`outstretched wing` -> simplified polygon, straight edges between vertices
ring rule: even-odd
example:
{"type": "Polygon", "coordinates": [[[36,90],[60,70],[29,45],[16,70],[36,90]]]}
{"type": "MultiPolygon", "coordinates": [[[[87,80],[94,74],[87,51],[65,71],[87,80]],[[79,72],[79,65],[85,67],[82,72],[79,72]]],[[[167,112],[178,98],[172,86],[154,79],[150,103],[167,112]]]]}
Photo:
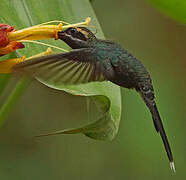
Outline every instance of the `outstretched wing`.
{"type": "Polygon", "coordinates": [[[51,55],[34,58],[27,61],[25,61],[15,66],[14,65],[13,71],[16,72],[22,72],[30,75],[41,80],[43,80],[52,83],[56,85],[67,84],[76,84],[87,83],[93,81],[104,81],[105,79],[103,74],[102,71],[104,67],[102,65],[99,61],[94,61],[93,53],[94,49],[90,48],[85,48],[83,49],[79,49],[71,51],[70,52],[51,55]]]}

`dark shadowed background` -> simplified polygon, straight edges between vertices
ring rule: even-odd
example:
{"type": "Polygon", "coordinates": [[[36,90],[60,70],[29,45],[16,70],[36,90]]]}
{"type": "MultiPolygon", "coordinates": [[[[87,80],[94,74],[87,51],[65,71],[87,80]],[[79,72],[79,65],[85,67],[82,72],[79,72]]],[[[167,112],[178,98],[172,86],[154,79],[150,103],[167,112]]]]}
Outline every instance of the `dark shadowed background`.
{"type": "Polygon", "coordinates": [[[185,139],[186,133],[186,82],[186,35],[185,26],[175,21],[170,19],[146,2],[137,0],[101,0],[103,1],[95,0],[92,4],[107,39],[115,40],[137,57],[142,61],[151,73],[156,94],[157,102],[174,155],[177,172],[176,174],[172,173],[169,167],[169,163],[160,138],[155,131],[150,114],[138,94],[134,91],[122,89],[122,98],[123,108],[120,128],[117,138],[112,142],[105,142],[93,140],[81,135],[63,135],[53,136],[37,139],[32,136],[58,129],[64,129],[68,127],[77,127],[86,122],[89,116],[86,110],[86,102],[84,98],[71,96],[61,91],[57,91],[46,87],[35,81],[30,86],[19,101],[9,117],[8,120],[0,132],[0,175],[1,179],[6,180],[12,179],[17,180],[33,180],[39,179],[52,180],[65,179],[69,180],[73,179],[82,180],[124,180],[162,180],[169,179],[184,180],[186,177],[186,143],[185,139]]]}

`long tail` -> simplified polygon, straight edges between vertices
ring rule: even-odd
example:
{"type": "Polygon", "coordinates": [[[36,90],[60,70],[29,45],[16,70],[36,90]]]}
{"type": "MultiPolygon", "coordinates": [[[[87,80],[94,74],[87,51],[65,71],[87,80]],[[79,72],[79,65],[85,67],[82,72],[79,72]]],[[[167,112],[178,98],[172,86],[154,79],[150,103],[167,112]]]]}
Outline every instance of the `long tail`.
{"type": "Polygon", "coordinates": [[[154,94],[153,89],[150,88],[148,91],[144,92],[145,91],[140,91],[140,93],[146,104],[150,111],[152,115],[153,120],[155,128],[156,129],[158,133],[160,133],[162,139],[164,144],[165,149],[167,153],[168,158],[170,162],[170,166],[173,171],[175,171],[174,161],[173,160],[173,156],[171,150],[166,133],[164,129],[162,121],[159,113],[155,102],[154,99],[154,94]]]}

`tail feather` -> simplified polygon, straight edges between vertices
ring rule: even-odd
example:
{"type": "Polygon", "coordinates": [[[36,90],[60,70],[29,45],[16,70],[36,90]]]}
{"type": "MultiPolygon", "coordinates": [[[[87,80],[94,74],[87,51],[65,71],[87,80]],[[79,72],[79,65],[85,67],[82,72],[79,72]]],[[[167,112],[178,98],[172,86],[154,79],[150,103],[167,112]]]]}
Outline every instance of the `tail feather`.
{"type": "MultiPolygon", "coordinates": [[[[171,150],[165,130],[163,126],[163,124],[159,113],[155,102],[154,99],[154,94],[152,85],[143,86],[145,85],[142,86],[137,89],[137,90],[141,95],[150,111],[151,112],[154,125],[157,132],[160,133],[161,139],[162,137],[163,142],[168,158],[171,164],[171,168],[172,166],[174,164],[173,161],[173,156],[171,150]]],[[[176,168],[172,168],[174,169],[176,168]]]]}
{"type": "Polygon", "coordinates": [[[156,104],[152,105],[148,105],[148,107],[151,112],[152,116],[157,132],[159,132],[163,141],[164,145],[165,148],[170,162],[173,162],[173,158],[171,150],[166,133],[164,129],[163,124],[158,111],[156,104]]]}

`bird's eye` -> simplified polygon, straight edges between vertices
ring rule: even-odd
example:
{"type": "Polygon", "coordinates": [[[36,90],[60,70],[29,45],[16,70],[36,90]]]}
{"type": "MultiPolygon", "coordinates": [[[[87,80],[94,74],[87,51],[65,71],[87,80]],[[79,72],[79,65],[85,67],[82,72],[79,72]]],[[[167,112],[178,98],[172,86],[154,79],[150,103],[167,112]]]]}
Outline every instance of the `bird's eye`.
{"type": "Polygon", "coordinates": [[[75,34],[77,31],[78,30],[74,28],[70,28],[72,29],[69,29],[69,33],[71,34],[75,34]]]}

